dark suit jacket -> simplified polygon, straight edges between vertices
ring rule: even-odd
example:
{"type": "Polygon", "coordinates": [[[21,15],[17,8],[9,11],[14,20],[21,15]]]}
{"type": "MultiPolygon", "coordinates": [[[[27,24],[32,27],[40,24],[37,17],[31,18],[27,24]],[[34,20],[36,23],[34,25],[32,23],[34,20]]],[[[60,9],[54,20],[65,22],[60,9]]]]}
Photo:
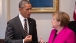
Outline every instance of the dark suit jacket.
{"type": "MultiPolygon", "coordinates": [[[[70,23],[68,24],[68,26],[71,30],[73,30],[75,34],[76,37],[76,21],[70,21],[70,23]]],[[[76,40],[75,40],[76,41],[76,40]]],[[[75,43],[76,43],[76,42],[75,43]]]]}
{"type": "Polygon", "coordinates": [[[75,32],[76,35],[76,21],[70,21],[70,23],[68,25],[69,28],[75,32]]]}
{"type": "MultiPolygon", "coordinates": [[[[9,21],[8,20],[7,27],[5,35],[5,43],[23,43],[23,40],[26,36],[23,29],[21,22],[19,18],[19,16],[18,16],[13,19],[9,21]]],[[[34,19],[30,18],[28,18],[29,28],[29,35],[32,35],[32,42],[29,43],[38,43],[37,32],[36,27],[36,23],[34,19]]]]}

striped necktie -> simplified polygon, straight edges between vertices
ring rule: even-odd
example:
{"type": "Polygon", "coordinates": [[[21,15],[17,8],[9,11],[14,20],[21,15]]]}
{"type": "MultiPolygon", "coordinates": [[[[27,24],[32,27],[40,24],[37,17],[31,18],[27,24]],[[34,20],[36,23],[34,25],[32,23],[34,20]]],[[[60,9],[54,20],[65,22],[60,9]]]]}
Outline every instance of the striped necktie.
{"type": "Polygon", "coordinates": [[[25,33],[26,37],[28,34],[27,22],[26,21],[28,20],[25,19],[24,27],[25,31],[24,29],[25,33]]]}

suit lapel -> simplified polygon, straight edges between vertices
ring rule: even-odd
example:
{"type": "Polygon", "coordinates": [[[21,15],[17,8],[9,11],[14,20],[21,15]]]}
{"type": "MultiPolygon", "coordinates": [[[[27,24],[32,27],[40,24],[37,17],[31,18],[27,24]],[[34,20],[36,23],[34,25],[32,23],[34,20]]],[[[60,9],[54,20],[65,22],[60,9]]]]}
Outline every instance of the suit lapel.
{"type": "Polygon", "coordinates": [[[64,28],[63,28],[56,37],[54,41],[55,42],[63,36],[65,35],[65,33],[66,29],[64,28]]]}
{"type": "Polygon", "coordinates": [[[26,36],[23,29],[21,22],[19,18],[19,16],[18,15],[15,21],[16,21],[16,26],[17,24],[18,28],[21,32],[23,37],[25,37],[26,36]]]}
{"type": "Polygon", "coordinates": [[[32,35],[32,22],[30,18],[28,18],[29,30],[29,35],[32,35]]]}

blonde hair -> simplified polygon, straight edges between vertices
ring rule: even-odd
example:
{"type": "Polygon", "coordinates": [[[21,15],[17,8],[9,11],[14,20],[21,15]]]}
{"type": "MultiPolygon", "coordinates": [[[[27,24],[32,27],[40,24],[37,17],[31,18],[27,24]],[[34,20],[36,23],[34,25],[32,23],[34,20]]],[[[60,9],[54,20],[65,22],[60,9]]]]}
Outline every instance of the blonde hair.
{"type": "Polygon", "coordinates": [[[57,19],[56,20],[61,22],[60,26],[67,26],[70,21],[70,18],[68,14],[64,12],[58,11],[56,12],[55,13],[54,11],[53,16],[57,15],[57,19]]]}

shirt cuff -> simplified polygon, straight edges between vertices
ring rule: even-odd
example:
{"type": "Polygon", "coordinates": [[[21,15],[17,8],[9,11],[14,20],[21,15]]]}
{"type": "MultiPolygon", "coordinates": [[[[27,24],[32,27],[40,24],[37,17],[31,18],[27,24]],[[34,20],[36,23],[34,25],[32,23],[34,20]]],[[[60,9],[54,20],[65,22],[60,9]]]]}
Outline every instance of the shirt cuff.
{"type": "Polygon", "coordinates": [[[24,39],[23,38],[23,43],[24,43],[24,39]]]}

